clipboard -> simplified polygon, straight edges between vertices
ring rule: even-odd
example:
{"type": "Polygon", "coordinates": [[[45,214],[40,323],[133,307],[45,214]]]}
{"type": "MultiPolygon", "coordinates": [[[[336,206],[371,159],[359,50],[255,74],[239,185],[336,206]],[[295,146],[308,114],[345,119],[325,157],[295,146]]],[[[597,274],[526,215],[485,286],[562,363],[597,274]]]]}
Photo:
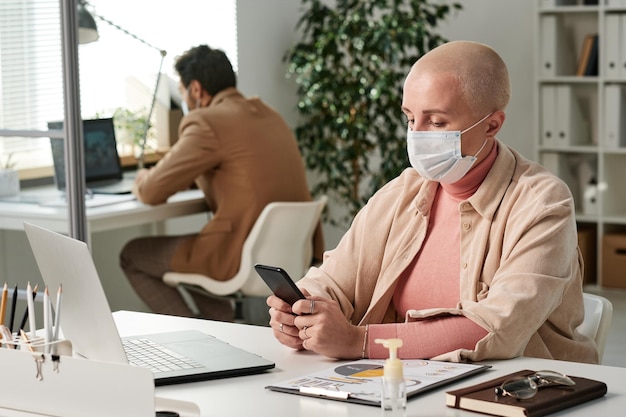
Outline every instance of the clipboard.
{"type": "MultiPolygon", "coordinates": [[[[365,359],[348,363],[342,363],[326,370],[296,377],[264,388],[279,392],[380,407],[381,403],[381,382],[385,360],[371,360],[365,359]]],[[[404,375],[408,399],[441,386],[475,375],[489,369],[490,365],[412,359],[402,361],[404,365],[404,375]]]]}

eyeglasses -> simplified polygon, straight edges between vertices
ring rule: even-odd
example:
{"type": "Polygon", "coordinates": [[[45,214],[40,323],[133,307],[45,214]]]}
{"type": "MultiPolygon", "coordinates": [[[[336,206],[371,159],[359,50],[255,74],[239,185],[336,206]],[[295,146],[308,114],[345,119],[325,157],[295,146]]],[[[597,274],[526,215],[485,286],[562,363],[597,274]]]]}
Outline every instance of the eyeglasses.
{"type": "Polygon", "coordinates": [[[545,370],[539,371],[532,375],[525,377],[519,377],[507,380],[499,387],[494,389],[497,396],[509,396],[518,399],[529,399],[533,397],[537,394],[539,388],[553,385],[574,386],[575,382],[568,376],[552,371],[545,370]]]}

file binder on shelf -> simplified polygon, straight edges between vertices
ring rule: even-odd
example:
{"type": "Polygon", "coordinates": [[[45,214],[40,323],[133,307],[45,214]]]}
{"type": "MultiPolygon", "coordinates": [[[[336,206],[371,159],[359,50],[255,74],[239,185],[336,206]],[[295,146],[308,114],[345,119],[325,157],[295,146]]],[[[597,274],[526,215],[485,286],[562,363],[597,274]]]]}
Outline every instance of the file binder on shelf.
{"type": "Polygon", "coordinates": [[[605,87],[605,123],[606,129],[604,146],[609,149],[617,149],[626,145],[626,121],[624,117],[624,111],[626,104],[624,90],[620,84],[610,84],[605,87]]]}
{"type": "MultiPolygon", "coordinates": [[[[622,13],[612,14],[606,14],[605,23],[605,38],[603,44],[604,48],[602,51],[604,71],[604,76],[608,79],[623,79],[626,75],[626,45],[622,40],[626,34],[626,14],[622,13]]],[[[620,6],[626,6],[626,2],[620,6]]]]}
{"type": "MultiPolygon", "coordinates": [[[[619,45],[619,56],[618,65],[619,69],[618,78],[623,79],[626,75],[626,67],[624,66],[626,63],[626,46],[623,41],[624,37],[626,34],[626,15],[622,13],[618,15],[620,17],[618,38],[614,41],[619,45]]],[[[626,1],[622,6],[626,6],[626,1]]],[[[607,19],[610,15],[607,15],[607,19]]]]}
{"type": "Polygon", "coordinates": [[[557,145],[563,147],[590,143],[589,131],[589,127],[581,109],[578,99],[573,91],[573,87],[566,85],[560,85],[556,87],[557,119],[557,145]]]}
{"type": "Polygon", "coordinates": [[[541,77],[552,77],[566,75],[574,75],[576,67],[575,57],[572,51],[572,45],[569,44],[562,28],[562,23],[557,15],[545,15],[541,17],[540,28],[542,39],[540,57],[541,59],[539,73],[541,77]]]}
{"type": "Polygon", "coordinates": [[[542,137],[542,144],[547,147],[551,147],[556,146],[556,134],[557,130],[556,121],[556,112],[557,108],[556,99],[556,87],[553,85],[546,85],[541,87],[541,105],[542,111],[541,115],[542,137]]]}
{"type": "Polygon", "coordinates": [[[620,44],[621,20],[619,15],[615,14],[607,14],[605,21],[605,31],[604,48],[602,53],[604,64],[604,73],[607,78],[615,78],[619,77],[620,71],[620,44]]]}
{"type": "Polygon", "coordinates": [[[545,85],[541,87],[541,100],[542,112],[541,116],[542,138],[542,144],[547,147],[560,147],[562,148],[574,145],[589,144],[592,142],[590,136],[589,125],[584,115],[577,97],[572,87],[568,85],[545,85]]]}

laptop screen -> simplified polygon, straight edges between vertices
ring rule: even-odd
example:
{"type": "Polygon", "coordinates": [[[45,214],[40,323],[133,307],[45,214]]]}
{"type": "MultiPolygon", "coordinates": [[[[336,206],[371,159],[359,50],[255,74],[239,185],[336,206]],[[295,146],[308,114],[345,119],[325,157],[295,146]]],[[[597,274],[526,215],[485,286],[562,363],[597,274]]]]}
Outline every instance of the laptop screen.
{"type": "MultiPolygon", "coordinates": [[[[85,179],[87,184],[108,180],[121,180],[123,175],[118,153],[113,121],[112,117],[103,119],[83,120],[85,172],[85,179]]],[[[65,189],[64,138],[50,138],[55,175],[55,180],[59,189],[65,189]]],[[[62,129],[63,122],[48,122],[48,129],[62,129]]]]}

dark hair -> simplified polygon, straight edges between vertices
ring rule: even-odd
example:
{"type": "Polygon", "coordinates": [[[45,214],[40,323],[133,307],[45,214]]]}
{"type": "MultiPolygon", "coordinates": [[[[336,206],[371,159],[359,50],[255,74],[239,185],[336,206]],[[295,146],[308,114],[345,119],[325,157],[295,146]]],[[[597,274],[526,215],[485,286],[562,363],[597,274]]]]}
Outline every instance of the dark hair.
{"type": "Polygon", "coordinates": [[[197,80],[208,93],[213,95],[229,87],[236,87],[236,77],[231,64],[225,53],[221,50],[211,48],[206,45],[200,45],[190,49],[177,58],[174,66],[180,77],[182,83],[186,88],[192,80],[197,80]]]}

